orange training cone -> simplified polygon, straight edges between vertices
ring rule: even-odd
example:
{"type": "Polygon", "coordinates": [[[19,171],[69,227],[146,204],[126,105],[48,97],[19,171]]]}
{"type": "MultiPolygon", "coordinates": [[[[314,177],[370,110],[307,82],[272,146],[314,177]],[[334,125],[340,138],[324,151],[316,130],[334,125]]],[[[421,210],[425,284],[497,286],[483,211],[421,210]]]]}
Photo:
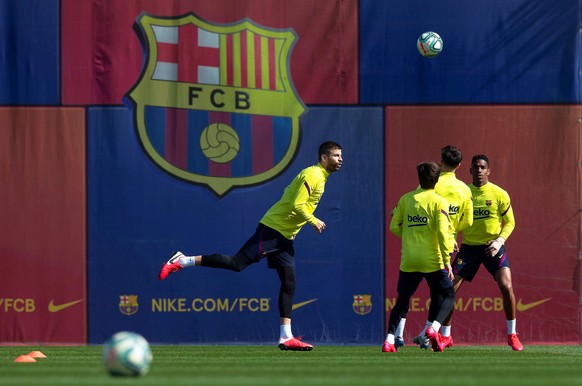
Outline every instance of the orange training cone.
{"type": "Polygon", "coordinates": [[[47,358],[45,354],[44,354],[40,351],[32,351],[27,355],[33,358],[47,358]]]}
{"type": "Polygon", "coordinates": [[[36,359],[28,355],[21,355],[15,359],[14,362],[19,362],[23,363],[28,362],[36,362],[36,359]]]}

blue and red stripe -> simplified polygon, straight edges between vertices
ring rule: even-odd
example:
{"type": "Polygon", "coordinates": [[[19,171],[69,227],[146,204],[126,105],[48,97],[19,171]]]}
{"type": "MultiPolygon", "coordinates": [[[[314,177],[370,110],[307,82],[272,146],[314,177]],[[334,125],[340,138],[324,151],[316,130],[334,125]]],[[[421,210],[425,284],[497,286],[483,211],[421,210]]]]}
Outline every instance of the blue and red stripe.
{"type": "Polygon", "coordinates": [[[156,152],[170,163],[179,168],[200,175],[205,175],[221,177],[247,177],[267,171],[277,164],[285,155],[288,151],[292,133],[292,123],[291,118],[253,115],[224,112],[211,112],[207,111],[146,106],[145,111],[145,127],[148,138],[156,152]],[[238,156],[228,163],[220,164],[208,160],[200,148],[200,136],[205,128],[214,123],[225,123],[234,129],[239,137],[240,147],[238,156]]]}

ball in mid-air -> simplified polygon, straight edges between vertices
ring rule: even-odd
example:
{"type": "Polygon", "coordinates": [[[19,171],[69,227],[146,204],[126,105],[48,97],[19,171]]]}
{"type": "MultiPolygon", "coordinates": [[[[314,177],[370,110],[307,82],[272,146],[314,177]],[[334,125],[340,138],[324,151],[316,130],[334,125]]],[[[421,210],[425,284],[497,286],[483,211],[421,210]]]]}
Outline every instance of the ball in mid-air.
{"type": "Polygon", "coordinates": [[[116,376],[132,376],[145,375],[149,370],[153,358],[149,344],[145,338],[139,334],[126,331],[115,333],[105,344],[103,350],[103,362],[105,367],[110,374],[116,376]]]}
{"type": "Polygon", "coordinates": [[[229,162],[236,157],[240,149],[240,140],[235,130],[228,125],[223,123],[213,123],[204,129],[200,137],[200,146],[203,153],[209,160],[218,163],[225,163],[229,162]]]}
{"type": "Polygon", "coordinates": [[[431,58],[435,57],[441,53],[443,49],[443,41],[441,37],[436,32],[428,31],[423,33],[418,37],[417,42],[417,48],[420,54],[425,57],[431,58]]]}

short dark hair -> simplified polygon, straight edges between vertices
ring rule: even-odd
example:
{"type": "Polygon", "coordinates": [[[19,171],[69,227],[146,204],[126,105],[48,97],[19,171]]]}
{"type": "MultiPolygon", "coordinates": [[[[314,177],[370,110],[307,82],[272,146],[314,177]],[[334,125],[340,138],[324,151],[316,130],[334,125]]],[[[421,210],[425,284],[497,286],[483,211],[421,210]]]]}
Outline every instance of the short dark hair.
{"type": "Polygon", "coordinates": [[[332,151],[337,149],[342,150],[341,146],[337,143],[332,141],[326,141],[319,146],[318,155],[318,159],[321,159],[322,154],[323,155],[329,155],[332,151]]]}
{"type": "Polygon", "coordinates": [[[420,185],[424,189],[433,189],[438,181],[441,169],[437,163],[430,161],[432,162],[424,162],[420,163],[416,166],[420,185]]]}
{"type": "Polygon", "coordinates": [[[455,146],[451,145],[447,145],[441,149],[441,162],[450,167],[457,167],[462,160],[462,153],[460,149],[455,146]]]}
{"type": "Polygon", "coordinates": [[[477,154],[479,155],[475,155],[472,157],[471,166],[476,163],[476,161],[480,160],[484,160],[487,164],[488,168],[489,166],[489,160],[487,156],[483,154],[477,154]]]}

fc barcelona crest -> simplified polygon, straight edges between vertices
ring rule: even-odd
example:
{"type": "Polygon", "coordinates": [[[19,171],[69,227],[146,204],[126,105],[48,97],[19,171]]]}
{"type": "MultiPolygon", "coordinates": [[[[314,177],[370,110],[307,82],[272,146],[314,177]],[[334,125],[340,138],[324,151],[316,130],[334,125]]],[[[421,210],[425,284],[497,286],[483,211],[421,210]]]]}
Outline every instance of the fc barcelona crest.
{"type": "Polygon", "coordinates": [[[361,315],[365,315],[371,312],[372,308],[371,295],[353,295],[353,304],[352,304],[354,312],[361,315]]]}
{"type": "Polygon", "coordinates": [[[296,92],[290,76],[290,55],[297,37],[291,29],[279,30],[266,28],[247,19],[231,24],[216,24],[205,21],[191,13],[173,18],[157,17],[143,12],[135,21],[144,49],[145,63],[139,79],[127,95],[133,104],[135,127],[144,150],[154,163],[173,176],[193,183],[206,185],[220,197],[234,187],[253,185],[269,180],[281,173],[289,164],[296,153],[299,137],[299,119],[306,109],[296,92]]]}
{"type": "Polygon", "coordinates": [[[139,305],[137,300],[138,296],[136,295],[120,295],[119,309],[122,314],[129,316],[135,314],[138,310],[139,305]]]}

